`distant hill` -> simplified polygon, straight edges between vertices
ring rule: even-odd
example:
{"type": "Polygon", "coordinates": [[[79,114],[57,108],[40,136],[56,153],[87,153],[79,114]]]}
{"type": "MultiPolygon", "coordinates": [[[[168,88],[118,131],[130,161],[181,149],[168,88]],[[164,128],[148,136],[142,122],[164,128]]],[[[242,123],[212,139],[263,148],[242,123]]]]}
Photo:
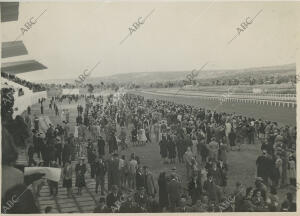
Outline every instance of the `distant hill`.
{"type": "MultiPolygon", "coordinates": [[[[156,82],[173,81],[186,79],[186,77],[191,71],[167,71],[163,72],[147,72],[133,73],[119,74],[102,77],[93,77],[86,80],[87,83],[114,82],[116,83],[121,82],[123,83],[134,82],[137,84],[149,83],[156,82]]],[[[201,71],[196,79],[225,78],[236,77],[234,78],[240,77],[253,76],[288,75],[296,74],[296,64],[286,64],[288,65],[270,66],[243,69],[229,70],[205,70],[201,71]]],[[[54,80],[42,81],[49,83],[64,83],[68,82],[74,83],[74,80],[68,79],[62,80],[54,80]]]]}

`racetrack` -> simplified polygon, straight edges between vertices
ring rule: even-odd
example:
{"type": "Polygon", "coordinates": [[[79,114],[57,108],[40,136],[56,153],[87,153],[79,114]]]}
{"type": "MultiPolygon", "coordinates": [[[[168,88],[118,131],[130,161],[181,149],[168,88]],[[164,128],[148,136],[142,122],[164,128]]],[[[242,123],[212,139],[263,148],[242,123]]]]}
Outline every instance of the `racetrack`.
{"type": "Polygon", "coordinates": [[[140,91],[131,91],[131,93],[138,94],[150,99],[158,99],[172,101],[181,104],[188,104],[214,110],[221,112],[234,113],[257,119],[269,120],[276,122],[281,125],[291,125],[296,126],[296,108],[279,106],[265,105],[253,103],[245,103],[234,101],[221,102],[217,100],[209,100],[202,97],[193,95],[193,96],[174,94],[165,94],[161,93],[149,92],[144,90],[140,91]]]}

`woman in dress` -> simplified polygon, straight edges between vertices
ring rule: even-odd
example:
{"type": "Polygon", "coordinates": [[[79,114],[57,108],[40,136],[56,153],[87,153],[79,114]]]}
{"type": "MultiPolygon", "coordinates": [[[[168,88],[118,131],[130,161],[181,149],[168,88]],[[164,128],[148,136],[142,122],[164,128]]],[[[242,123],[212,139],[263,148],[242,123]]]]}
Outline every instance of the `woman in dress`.
{"type": "Polygon", "coordinates": [[[227,150],[228,146],[225,144],[221,142],[220,144],[219,153],[219,160],[222,160],[226,165],[227,163],[227,150]]]}
{"type": "Polygon", "coordinates": [[[198,147],[198,142],[197,137],[194,129],[191,134],[191,138],[193,146],[192,144],[192,151],[194,155],[197,155],[198,154],[197,145],[198,147]]]}
{"type": "Polygon", "coordinates": [[[277,188],[280,188],[281,184],[280,186],[282,174],[282,160],[279,154],[276,154],[275,157],[274,161],[273,176],[273,186],[277,188]]]}
{"type": "Polygon", "coordinates": [[[288,176],[288,180],[290,184],[296,187],[296,161],[295,157],[291,154],[290,155],[288,158],[288,168],[287,172],[288,176]]]}
{"type": "Polygon", "coordinates": [[[65,110],[64,108],[61,113],[61,121],[66,121],[65,110]]]}
{"type": "Polygon", "coordinates": [[[161,141],[159,142],[160,148],[160,154],[162,158],[163,162],[163,163],[167,163],[167,160],[166,159],[168,155],[168,143],[166,135],[163,135],[161,141]]]}
{"type": "Polygon", "coordinates": [[[85,187],[86,186],[85,181],[85,173],[87,169],[86,168],[86,164],[84,164],[84,158],[82,157],[79,162],[76,166],[75,168],[76,176],[76,182],[75,186],[78,187],[78,195],[82,195],[81,194],[82,187],[85,187]]]}
{"type": "Polygon", "coordinates": [[[62,176],[63,174],[63,187],[67,188],[67,194],[68,198],[70,198],[72,194],[72,166],[70,162],[71,161],[67,161],[64,166],[62,176]]]}
{"type": "Polygon", "coordinates": [[[137,145],[141,145],[142,143],[142,132],[141,128],[138,128],[137,133],[137,145]]]}
{"type": "Polygon", "coordinates": [[[140,136],[141,145],[145,145],[147,140],[146,133],[145,134],[145,130],[146,129],[142,128],[141,127],[140,132],[141,138],[140,136]]]}

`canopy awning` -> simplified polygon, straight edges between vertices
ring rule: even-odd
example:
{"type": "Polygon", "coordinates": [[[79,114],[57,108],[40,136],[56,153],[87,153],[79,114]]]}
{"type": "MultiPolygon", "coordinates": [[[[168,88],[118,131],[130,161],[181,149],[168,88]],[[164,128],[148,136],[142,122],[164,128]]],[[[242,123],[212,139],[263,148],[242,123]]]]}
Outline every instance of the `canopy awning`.
{"type": "Polygon", "coordinates": [[[19,10],[19,2],[1,2],[1,22],[17,21],[18,20],[19,10]]]}
{"type": "Polygon", "coordinates": [[[26,61],[10,62],[6,63],[2,63],[1,68],[1,72],[3,72],[11,74],[16,74],[28,72],[39,70],[47,69],[47,67],[40,63],[35,60],[24,60],[26,61]]]}
{"type": "Polygon", "coordinates": [[[10,42],[2,42],[2,58],[15,57],[13,56],[27,55],[28,53],[28,52],[25,46],[22,41],[14,41],[10,42]]]}

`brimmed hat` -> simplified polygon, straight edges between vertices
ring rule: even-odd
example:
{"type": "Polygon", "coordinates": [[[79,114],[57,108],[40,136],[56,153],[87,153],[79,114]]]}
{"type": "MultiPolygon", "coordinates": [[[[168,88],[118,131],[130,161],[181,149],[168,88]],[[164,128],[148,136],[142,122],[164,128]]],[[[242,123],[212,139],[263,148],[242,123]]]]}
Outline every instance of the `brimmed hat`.
{"type": "Polygon", "coordinates": [[[142,186],[138,188],[139,191],[144,190],[145,190],[145,187],[142,186]]]}
{"type": "Polygon", "coordinates": [[[99,199],[99,203],[105,203],[106,201],[105,197],[100,197],[99,199]]]}
{"type": "Polygon", "coordinates": [[[118,186],[116,185],[112,185],[112,191],[114,191],[118,190],[118,186]]]}
{"type": "Polygon", "coordinates": [[[263,181],[263,178],[261,177],[256,177],[256,179],[254,180],[259,181],[263,181]]]}

